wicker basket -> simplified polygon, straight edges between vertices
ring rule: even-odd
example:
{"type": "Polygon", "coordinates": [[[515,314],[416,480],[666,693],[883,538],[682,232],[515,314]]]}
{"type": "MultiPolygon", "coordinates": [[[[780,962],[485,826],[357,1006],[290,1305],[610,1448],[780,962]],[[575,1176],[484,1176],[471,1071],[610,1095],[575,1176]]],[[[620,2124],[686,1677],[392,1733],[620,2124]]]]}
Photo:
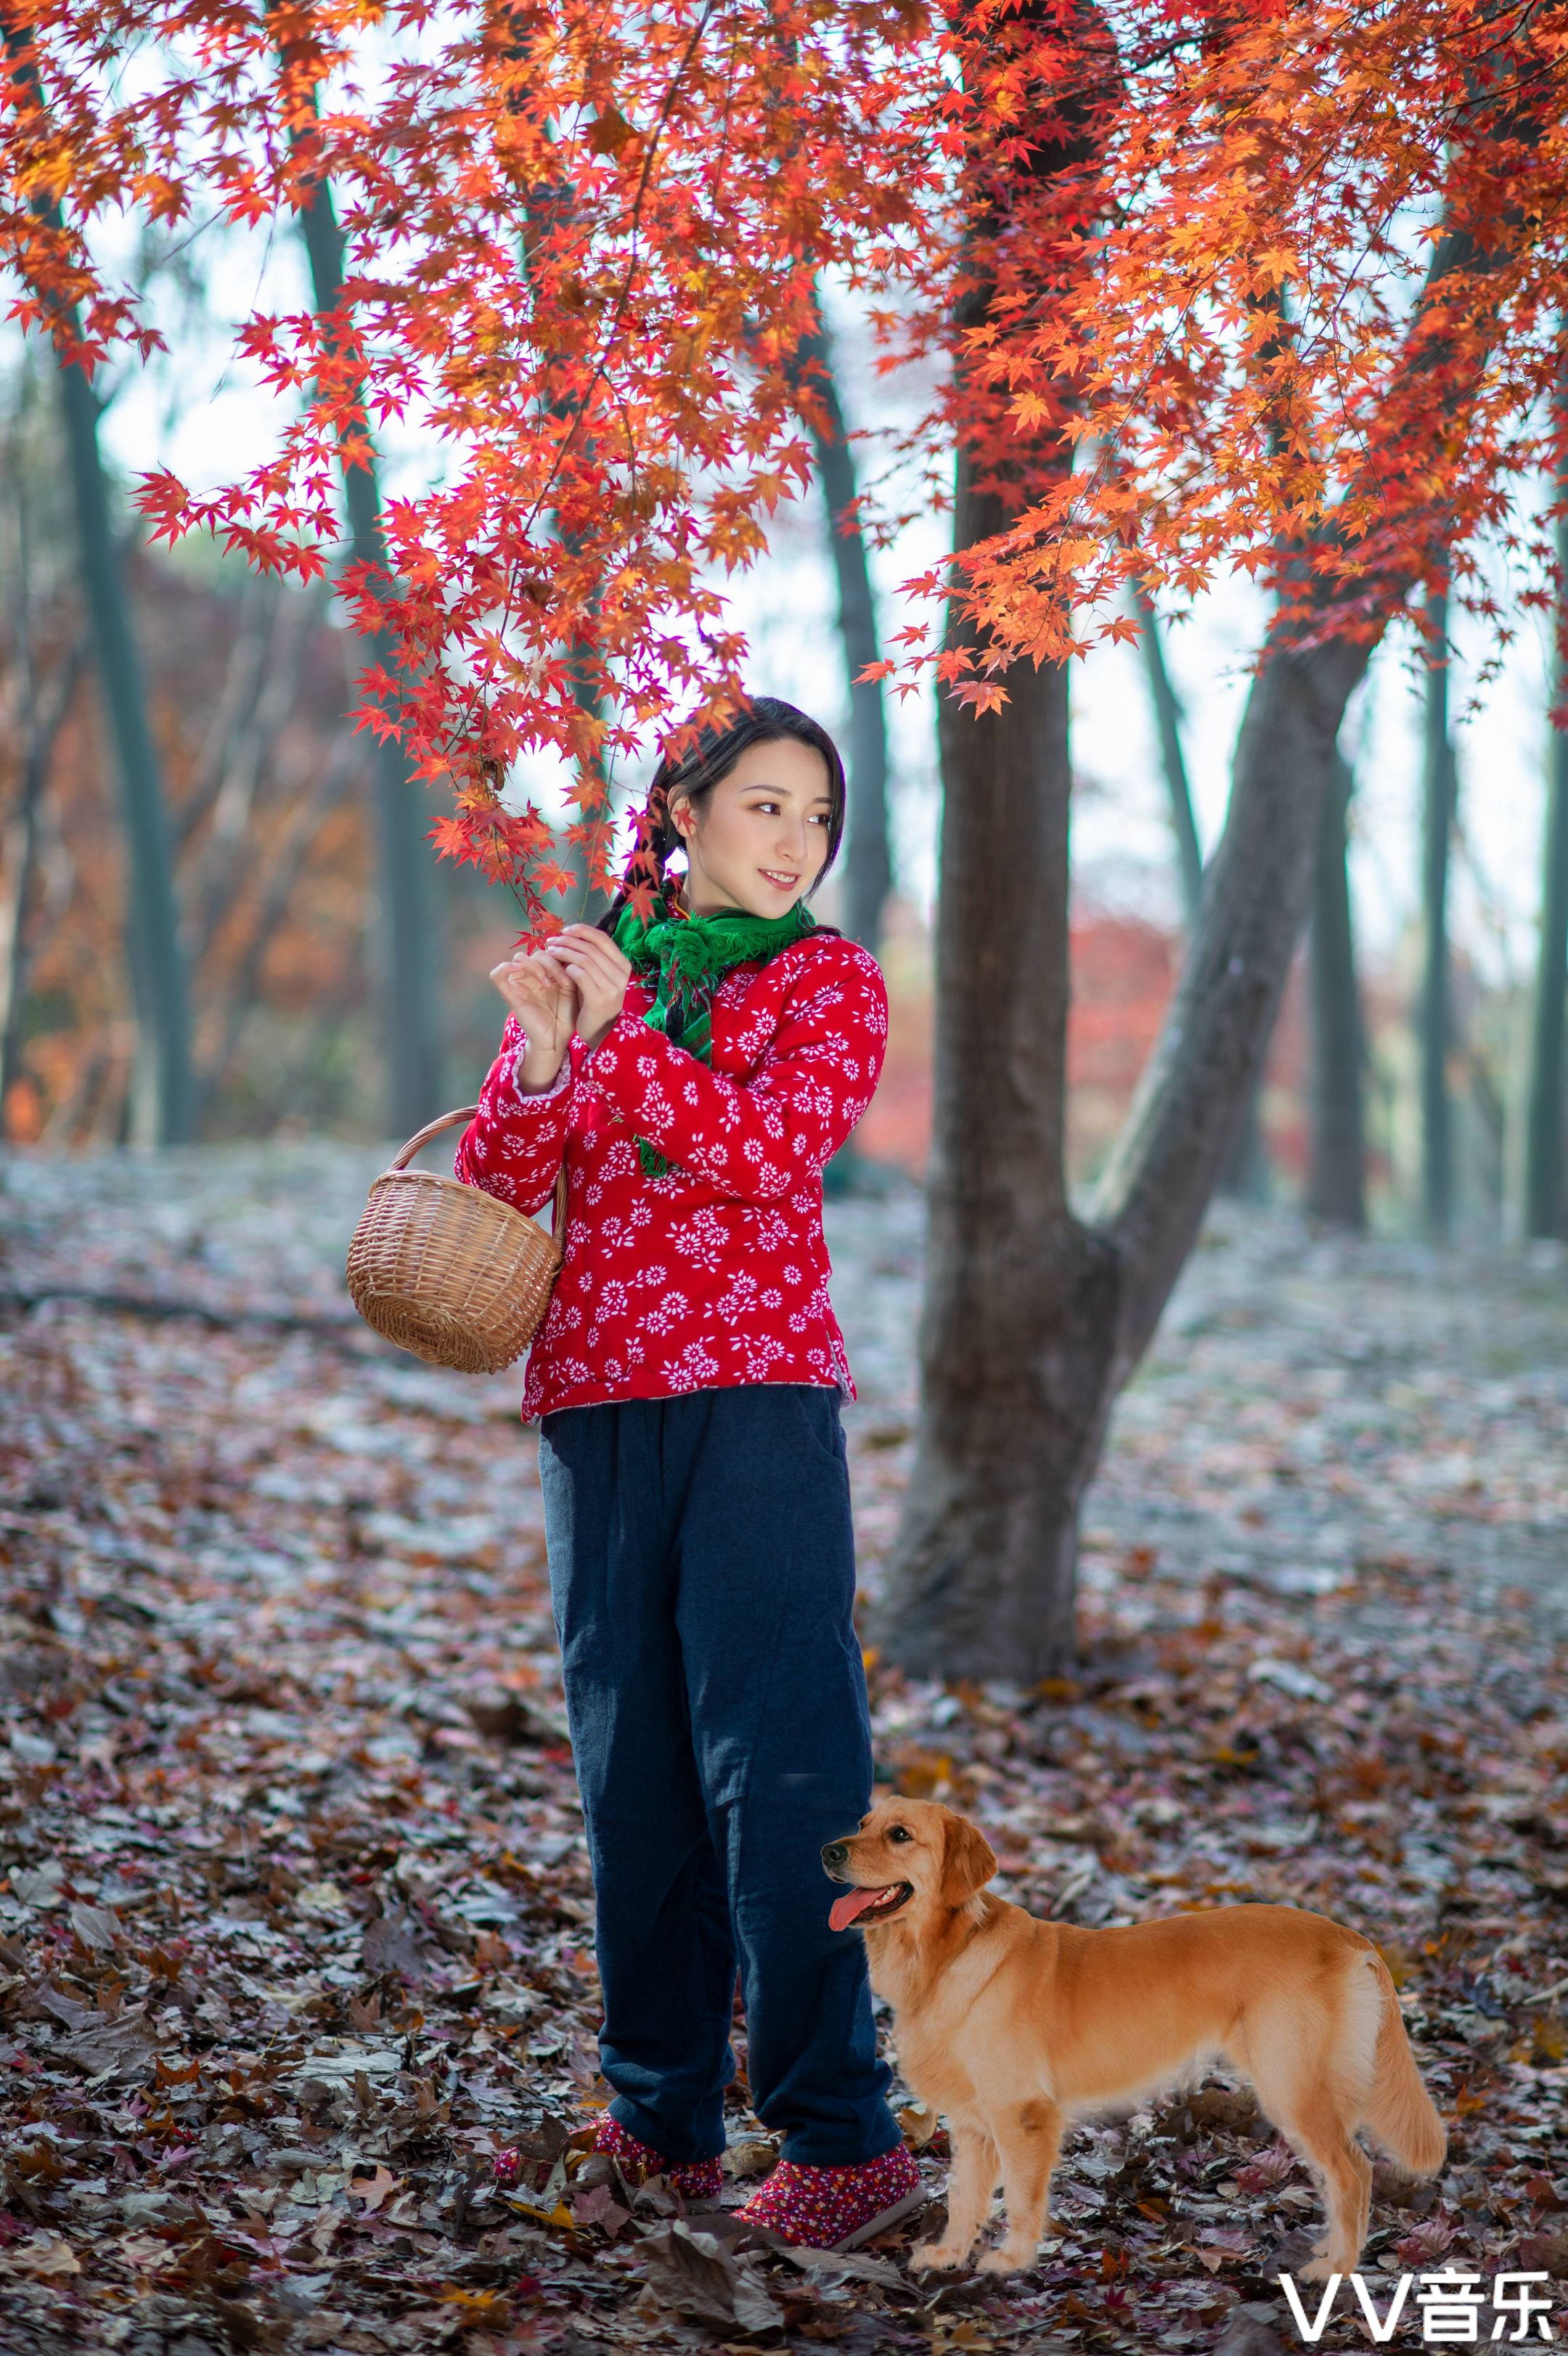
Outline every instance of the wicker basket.
{"type": "Polygon", "coordinates": [[[554,1232],[477,1187],[406,1166],[422,1146],[451,1126],[470,1121],[475,1106],[447,1113],[414,1136],[374,1184],[349,1246],[347,1286],[357,1312],[384,1337],[429,1363],[471,1373],[496,1373],[512,1364],[528,1345],[544,1317],[560,1258],[566,1222],[566,1173],[563,1161],[554,1202],[554,1232]]]}

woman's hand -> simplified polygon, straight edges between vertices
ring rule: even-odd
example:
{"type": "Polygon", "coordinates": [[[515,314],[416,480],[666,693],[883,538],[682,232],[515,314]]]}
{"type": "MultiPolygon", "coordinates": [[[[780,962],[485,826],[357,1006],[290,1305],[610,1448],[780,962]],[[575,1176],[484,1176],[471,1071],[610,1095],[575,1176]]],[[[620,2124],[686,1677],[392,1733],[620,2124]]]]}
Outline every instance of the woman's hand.
{"type": "Polygon", "coordinates": [[[579,1002],[576,1028],[591,1052],[601,1042],[621,1012],[633,969],[627,958],[607,934],[581,922],[567,926],[546,945],[543,954],[563,969],[576,988],[579,1002]]]}
{"type": "Polygon", "coordinates": [[[560,963],[548,959],[539,948],[520,950],[491,970],[491,978],[523,1029],[526,1044],[518,1062],[519,1083],[528,1093],[542,1092],[553,1086],[578,1020],[578,992],[574,982],[560,963]]]}

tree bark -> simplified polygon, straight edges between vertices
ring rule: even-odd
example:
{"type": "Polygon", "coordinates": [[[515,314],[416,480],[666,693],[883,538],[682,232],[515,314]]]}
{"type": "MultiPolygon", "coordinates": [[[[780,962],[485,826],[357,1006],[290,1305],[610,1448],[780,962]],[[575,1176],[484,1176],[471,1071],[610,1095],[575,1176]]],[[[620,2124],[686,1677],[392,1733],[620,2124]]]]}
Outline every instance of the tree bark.
{"type": "MultiPolygon", "coordinates": [[[[1543,871],[1526,1113],[1524,1227],[1528,1236],[1543,1238],[1568,1235],[1568,1189],[1563,1183],[1565,1109],[1565,1003],[1568,1000],[1568,730],[1553,725],[1548,747],[1543,871]]],[[[1568,671],[1560,643],[1553,652],[1552,706],[1568,698],[1568,671]]],[[[1557,558],[1564,581],[1568,583],[1568,518],[1556,523],[1557,558]]],[[[1556,621],[1559,634],[1568,627],[1568,592],[1560,591],[1556,621]]],[[[1568,478],[1559,477],[1556,496],[1568,498],[1568,478]]]]}
{"type": "MultiPolygon", "coordinates": [[[[22,775],[16,806],[6,821],[4,848],[5,894],[0,902],[0,1135],[4,1135],[4,1108],[13,1083],[21,1076],[23,1021],[30,961],[27,926],[37,865],[40,819],[55,745],[72,702],[83,665],[85,648],[74,645],[52,684],[48,706],[40,711],[30,647],[24,648],[25,686],[22,775]]],[[[24,611],[17,626],[25,633],[28,624],[24,611]]]]}
{"type": "Polygon", "coordinates": [[[798,346],[795,369],[814,397],[805,404],[805,421],[812,435],[827,515],[828,535],[838,594],[838,623],[849,686],[849,795],[846,869],[846,932],[875,955],[880,948],[884,906],[892,884],[887,800],[889,762],[884,700],[880,681],[860,680],[859,673],[880,659],[874,601],[864,535],[859,521],[857,469],[834,370],[831,337],[818,308],[818,327],[798,346]]]}
{"type": "Polygon", "coordinates": [[[1354,783],[1348,763],[1336,750],[1329,790],[1324,799],[1315,854],[1309,948],[1311,1032],[1309,1166],[1306,1206],[1311,1215],[1360,1231],[1365,1227],[1364,1176],[1365,1167],[1363,1086],[1364,1038],[1358,989],[1347,860],[1349,808],[1354,783]]]}
{"type": "MultiPolygon", "coordinates": [[[[1181,739],[1181,709],[1167,668],[1157,611],[1140,583],[1133,592],[1140,627],[1140,642],[1156,721],[1173,832],[1176,839],[1183,906],[1189,935],[1195,925],[1202,894],[1203,863],[1196,829],[1181,739]]],[[[1221,1190],[1238,1199],[1257,1203],[1268,1199],[1268,1165],[1259,1114],[1257,1093],[1248,1102],[1242,1128],[1221,1178],[1221,1190]]]]}
{"type": "MultiPolygon", "coordinates": [[[[882,1628],[895,1658],[913,1672],[1034,1676],[1071,1655],[1077,1505],[1100,1442],[1116,1325],[1117,1253],[1072,1215],[1065,1189],[1064,1124],[1068,971],[1069,699],[1065,668],[1023,662],[1007,672],[1008,704],[977,719],[944,694],[938,699],[944,790],[935,937],[934,1099],[926,1287],[920,1336],[922,1393],[915,1461],[882,1628]]],[[[1003,526],[998,502],[975,493],[960,458],[955,518],[960,548],[1003,526]]]]}
{"type": "Polygon", "coordinates": [[[1126,1261],[1116,1360],[1117,1380],[1125,1379],[1147,1347],[1193,1239],[1258,1079],[1310,896],[1313,853],[1344,705],[1366,667],[1370,647],[1330,638],[1305,654],[1283,644],[1277,625],[1251,688],[1237,743],[1226,827],[1208,866],[1201,915],[1173,1001],[1097,1193],[1096,1219],[1117,1240],[1126,1261]]]}
{"type": "MultiPolygon", "coordinates": [[[[413,775],[399,740],[377,740],[371,755],[379,853],[379,974],[382,998],[388,1127],[399,1135],[411,1132],[431,1118],[441,1101],[442,1028],[433,861],[426,842],[424,792],[413,775]]],[[[345,248],[328,180],[316,179],[300,215],[318,315],[331,315],[341,297],[345,248]]],[[[356,562],[384,567],[386,552],[380,528],[379,487],[374,463],[344,464],[343,474],[351,552],[356,562]]],[[[372,659],[393,674],[398,661],[389,634],[379,630],[368,640],[372,659]]]]}
{"type": "Polygon", "coordinates": [[[170,836],[159,757],[151,729],[123,563],[111,525],[108,495],[98,440],[99,403],[85,372],[74,363],[59,363],[58,374],[75,507],[83,584],[104,714],[118,780],[128,855],[125,902],[126,947],[138,1032],[138,1051],[133,1084],[130,1134],[136,1143],[176,1144],[190,1137],[194,1108],[186,966],[180,936],[170,836]]]}
{"type": "Polygon", "coordinates": [[[1431,597],[1424,709],[1423,802],[1423,963],[1417,1018],[1420,1077],[1422,1211],[1425,1228],[1435,1237],[1447,1236],[1453,1213],[1451,1112],[1447,1071],[1451,1037],[1450,981],[1446,901],[1454,803],[1455,769],[1448,722],[1448,650],[1445,594],[1431,597]]]}

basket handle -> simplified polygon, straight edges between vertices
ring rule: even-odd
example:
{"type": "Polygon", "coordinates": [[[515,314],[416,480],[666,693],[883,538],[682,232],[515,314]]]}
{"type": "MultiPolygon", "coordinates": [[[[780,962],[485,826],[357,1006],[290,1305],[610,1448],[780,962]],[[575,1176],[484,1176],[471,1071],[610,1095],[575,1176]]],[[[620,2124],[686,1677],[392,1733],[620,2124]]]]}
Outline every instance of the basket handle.
{"type": "Polygon", "coordinates": [[[459,1105],[456,1112],[442,1112],[439,1121],[426,1121],[419,1135],[410,1139],[401,1152],[396,1152],[390,1164],[397,1171],[405,1171],[422,1145],[429,1145],[432,1138],[438,1138],[443,1129],[457,1129],[460,1120],[466,1127],[478,1110],[478,1105],[459,1105]]]}
{"type": "MultiPolygon", "coordinates": [[[[459,1123],[466,1125],[479,1110],[476,1104],[450,1111],[426,1125],[400,1150],[389,1166],[391,1171],[402,1171],[421,1148],[443,1131],[459,1123]]],[[[567,1172],[564,1152],[555,1191],[551,1237],[559,1246],[564,1247],[567,1210],[567,1172]]]]}
{"type": "Polygon", "coordinates": [[[461,1122],[465,1125],[474,1118],[479,1108],[476,1104],[450,1111],[426,1125],[400,1150],[389,1166],[392,1171],[402,1171],[422,1147],[444,1130],[461,1122]]]}

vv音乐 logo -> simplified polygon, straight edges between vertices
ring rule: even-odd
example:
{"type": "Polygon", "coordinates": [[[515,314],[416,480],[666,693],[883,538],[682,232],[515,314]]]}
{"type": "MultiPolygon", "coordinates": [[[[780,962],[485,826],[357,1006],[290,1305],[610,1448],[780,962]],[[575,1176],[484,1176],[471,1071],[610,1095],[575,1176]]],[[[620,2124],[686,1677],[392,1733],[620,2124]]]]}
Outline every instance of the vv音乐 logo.
{"type": "MultiPolygon", "coordinates": [[[[1554,2303],[1547,2286],[1552,2278],[1544,2272],[1504,2272],[1492,2276],[1489,2298],[1482,2273],[1447,2267],[1436,2273],[1399,2276],[1381,2311],[1361,2274],[1348,2277],[1372,2341],[1389,2343],[1403,2319],[1411,2327],[1419,2319],[1423,2344],[1514,2343],[1554,2339],[1549,2318],[1554,2303]],[[1484,2310],[1490,2319],[1489,2333],[1481,2329],[1484,2310]]],[[[1332,2319],[1344,2276],[1333,2273],[1322,2286],[1310,2286],[1317,2304],[1310,2315],[1292,2275],[1278,2276],[1301,2340],[1312,2345],[1318,2342],[1332,2319]]]]}

